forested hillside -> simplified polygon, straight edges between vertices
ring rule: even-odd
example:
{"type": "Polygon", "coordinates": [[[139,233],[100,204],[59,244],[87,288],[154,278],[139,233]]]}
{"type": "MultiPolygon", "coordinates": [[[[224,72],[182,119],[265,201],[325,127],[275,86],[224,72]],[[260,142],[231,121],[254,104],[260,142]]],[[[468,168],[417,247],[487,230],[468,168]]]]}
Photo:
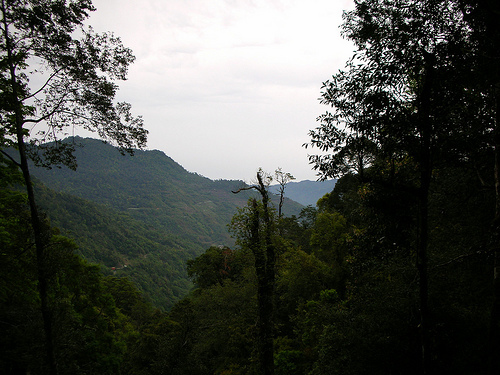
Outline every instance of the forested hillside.
{"type": "MultiPolygon", "coordinates": [[[[187,239],[199,246],[195,252],[207,247],[231,242],[227,229],[227,224],[237,208],[245,204],[250,194],[235,195],[231,192],[245,185],[242,181],[212,180],[186,170],[161,151],[146,151],[136,150],[133,156],[120,154],[119,150],[98,140],[78,137],[72,139],[68,138],[65,142],[76,143],[75,155],[78,165],[76,172],[66,167],[53,169],[37,168],[33,169],[33,175],[43,182],[49,188],[105,205],[117,211],[126,212],[132,217],[162,232],[187,239]]],[[[288,200],[284,207],[285,215],[297,215],[302,207],[294,202],[288,200]]]]}
{"type": "Polygon", "coordinates": [[[159,308],[168,309],[179,299],[186,295],[192,287],[192,283],[188,280],[186,270],[186,261],[195,256],[200,251],[201,245],[183,237],[165,233],[133,218],[127,213],[64,193],[56,192],[38,183],[36,191],[42,209],[47,213],[52,225],[74,240],[77,246],[76,252],[90,262],[100,264],[102,273],[119,277],[127,277],[134,282],[148,300],[159,308]]]}
{"type": "MultiPolygon", "coordinates": [[[[244,206],[251,192],[231,193],[244,185],[243,181],[213,181],[184,169],[160,151],[135,151],[134,156],[120,154],[117,149],[98,140],[77,138],[66,140],[75,143],[78,166],[76,171],[66,168],[33,168],[33,175],[39,179],[36,184],[40,207],[46,212],[53,225],[75,240],[80,253],[88,260],[102,265],[105,272],[130,277],[152,302],[158,307],[169,309],[173,303],[187,294],[192,285],[186,274],[186,261],[195,257],[211,246],[225,245],[231,247],[234,243],[226,227],[238,208],[244,206]]],[[[288,199],[284,205],[284,213],[299,214],[301,205],[288,199]]]]}

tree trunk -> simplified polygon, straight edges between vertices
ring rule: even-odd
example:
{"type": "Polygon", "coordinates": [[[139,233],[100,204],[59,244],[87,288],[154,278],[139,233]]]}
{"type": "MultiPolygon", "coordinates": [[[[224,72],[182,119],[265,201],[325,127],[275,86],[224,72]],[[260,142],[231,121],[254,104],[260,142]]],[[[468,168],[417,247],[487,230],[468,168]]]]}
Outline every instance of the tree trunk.
{"type": "Polygon", "coordinates": [[[483,2],[479,1],[478,4],[484,18],[485,26],[485,50],[483,51],[486,62],[486,80],[490,85],[491,93],[493,96],[494,110],[494,127],[493,131],[494,163],[495,205],[495,213],[492,230],[493,248],[493,298],[491,310],[489,336],[489,375],[495,375],[500,374],[500,67],[498,61],[500,57],[500,25],[499,21],[500,11],[500,6],[498,1],[487,1],[483,2]]]}
{"type": "Polygon", "coordinates": [[[268,193],[260,179],[262,188],[263,216],[265,236],[266,264],[264,286],[263,284],[261,308],[264,314],[263,319],[263,328],[265,332],[264,341],[264,353],[263,361],[264,365],[263,374],[268,375],[274,374],[274,354],[273,331],[273,318],[274,308],[273,303],[275,276],[275,254],[274,245],[272,241],[272,225],[269,210],[269,200],[268,193]]]}
{"type": "Polygon", "coordinates": [[[19,99],[18,85],[15,65],[12,53],[12,44],[9,35],[6,13],[5,1],[2,0],[2,4],[3,22],[7,55],[7,62],[9,66],[11,93],[11,105],[13,106],[15,114],[15,127],[20,161],[19,166],[22,172],[26,188],[28,199],[35,244],[38,280],[38,287],[41,306],[41,311],[45,336],[46,358],[49,374],[57,374],[56,365],[54,354],[52,320],[51,313],[48,304],[48,289],[44,251],[44,243],[42,225],[38,212],[28,164],[24,139],[24,120],[22,107],[22,103],[19,99]]]}
{"type": "Polygon", "coordinates": [[[255,266],[258,282],[258,341],[259,373],[263,375],[274,375],[274,369],[273,317],[274,309],[273,302],[275,275],[275,253],[274,246],[272,242],[272,234],[271,221],[268,204],[269,202],[268,194],[262,181],[260,174],[258,174],[259,186],[257,189],[262,197],[263,210],[261,219],[256,199],[252,201],[252,214],[250,226],[250,246],[255,258],[255,266]],[[260,223],[262,218],[263,228],[264,232],[262,237],[260,223]]]}
{"type": "Polygon", "coordinates": [[[428,288],[428,201],[432,170],[432,149],[431,140],[432,128],[430,112],[431,112],[431,95],[433,80],[433,55],[425,53],[425,74],[419,101],[420,153],[420,183],[418,201],[418,230],[417,253],[417,267],[419,279],[420,328],[421,350],[421,370],[422,374],[426,375],[430,373],[430,354],[429,325],[428,288]]]}
{"type": "Polygon", "coordinates": [[[45,338],[47,364],[49,369],[49,374],[53,375],[57,374],[54,354],[52,318],[50,309],[48,305],[48,287],[46,271],[45,250],[42,227],[37,208],[25,150],[25,146],[22,137],[18,132],[18,143],[21,168],[26,186],[31,217],[31,222],[33,229],[35,243],[38,280],[38,289],[39,293],[45,338]]]}
{"type": "Polygon", "coordinates": [[[495,375],[500,373],[500,130],[499,126],[500,122],[500,91],[498,88],[495,93],[496,97],[494,140],[495,164],[494,169],[495,191],[495,214],[493,226],[494,256],[493,289],[493,302],[491,312],[489,346],[490,353],[489,354],[490,361],[489,366],[489,375],[495,375]]]}

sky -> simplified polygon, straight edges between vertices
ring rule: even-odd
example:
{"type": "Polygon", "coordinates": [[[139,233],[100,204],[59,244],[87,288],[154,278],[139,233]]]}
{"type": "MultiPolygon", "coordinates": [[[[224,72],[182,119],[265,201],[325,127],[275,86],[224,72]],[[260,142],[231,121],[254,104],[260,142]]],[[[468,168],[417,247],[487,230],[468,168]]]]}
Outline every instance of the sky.
{"type": "Polygon", "coordinates": [[[251,181],[260,167],[269,173],[279,168],[293,175],[297,181],[318,179],[306,156],[317,151],[301,147],[309,140],[308,131],[318,126],[316,118],[329,109],[319,103],[321,84],[342,68],[353,52],[353,46],[339,35],[343,10],[353,9],[352,0],[140,0],[93,0],[97,11],[92,13],[88,22],[98,32],[112,31],[125,45],[133,50],[136,60],[130,67],[127,81],[119,82],[118,100],[131,102],[134,114],[143,116],[145,128],[149,130],[148,148],[162,151],[186,169],[214,180],[223,179],[251,181]]]}

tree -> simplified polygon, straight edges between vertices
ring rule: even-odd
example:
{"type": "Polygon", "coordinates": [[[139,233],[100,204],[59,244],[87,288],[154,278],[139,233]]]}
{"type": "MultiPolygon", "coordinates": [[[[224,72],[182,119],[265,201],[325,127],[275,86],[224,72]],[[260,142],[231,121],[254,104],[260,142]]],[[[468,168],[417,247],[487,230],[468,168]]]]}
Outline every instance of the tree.
{"type": "MultiPolygon", "coordinates": [[[[43,219],[43,235],[47,240],[46,264],[45,273],[47,285],[47,304],[53,320],[53,355],[59,371],[63,373],[116,373],[126,351],[125,341],[132,331],[128,319],[117,308],[108,288],[104,283],[100,267],[89,264],[74,253],[75,245],[71,240],[59,235],[57,230],[48,224],[48,220],[43,219]]],[[[3,349],[0,355],[0,373],[28,373],[45,374],[49,370],[43,343],[44,327],[39,311],[41,303],[37,286],[38,281],[36,252],[33,246],[29,212],[25,195],[15,190],[5,188],[0,190],[0,230],[2,234],[0,261],[0,323],[2,334],[0,338],[0,345],[3,349]]],[[[1,183],[7,182],[4,178],[0,178],[1,183]]]]}
{"type": "Polygon", "coordinates": [[[274,352],[273,335],[273,315],[274,311],[273,300],[275,284],[275,272],[276,252],[275,245],[273,241],[273,221],[271,215],[269,204],[268,185],[265,180],[270,181],[270,178],[266,178],[260,169],[257,173],[257,184],[252,186],[240,189],[234,193],[244,190],[254,189],[258,191],[262,198],[261,207],[255,198],[251,198],[249,210],[247,247],[251,250],[254,256],[255,268],[257,276],[258,286],[257,296],[258,300],[258,332],[259,336],[258,347],[260,369],[260,373],[264,375],[270,375],[274,374],[274,363],[273,356],[274,352]]]}
{"type": "Polygon", "coordinates": [[[206,288],[217,284],[222,285],[225,280],[236,280],[241,277],[241,273],[246,265],[247,261],[244,253],[235,251],[227,247],[219,246],[212,246],[202,254],[196,258],[187,261],[187,268],[188,276],[193,279],[197,287],[202,288],[206,288]]]}
{"type": "Polygon", "coordinates": [[[76,167],[75,160],[70,156],[74,145],[64,146],[58,137],[69,127],[79,126],[98,133],[103,139],[115,142],[124,149],[132,152],[133,146],[142,147],[147,140],[141,117],[134,118],[127,103],[112,103],[118,87],[113,81],[126,79],[127,66],[135,60],[130,50],[124,47],[119,39],[110,34],[97,34],[90,28],[84,29],[83,22],[94,9],[90,0],[72,1],[40,0],[1,0],[0,9],[2,17],[0,23],[0,46],[2,53],[0,60],[0,85],[2,89],[0,96],[0,139],[2,147],[13,146],[18,150],[18,160],[12,155],[2,152],[21,169],[27,192],[37,257],[38,283],[44,326],[48,365],[52,374],[58,372],[53,353],[52,321],[47,302],[46,240],[42,234],[42,225],[36,204],[28,163],[28,157],[45,166],[61,163],[76,167]],[[35,135],[28,127],[45,127],[35,135]],[[53,142],[40,148],[31,147],[49,141],[53,142]],[[73,38],[77,31],[82,37],[78,39],[73,38]]]}
{"type": "Polygon", "coordinates": [[[474,91],[481,94],[483,100],[478,104],[474,102],[474,108],[477,115],[476,121],[482,128],[491,129],[489,141],[484,143],[494,149],[494,165],[493,172],[496,198],[495,207],[495,217],[493,221],[492,245],[494,256],[494,270],[493,275],[494,295],[491,315],[490,336],[490,365],[489,374],[495,374],[500,372],[500,359],[498,354],[500,350],[500,209],[500,71],[498,63],[500,47],[500,7],[498,2],[487,0],[459,0],[464,17],[473,31],[472,37],[474,49],[472,49],[475,58],[474,62],[475,68],[473,72],[473,83],[469,85],[474,91]]]}
{"type": "Polygon", "coordinates": [[[334,271],[336,276],[337,282],[335,287],[341,298],[345,298],[345,284],[346,280],[345,259],[346,255],[345,248],[345,244],[347,236],[347,229],[346,220],[338,213],[320,212],[317,217],[314,225],[310,240],[311,245],[313,249],[313,253],[317,258],[330,265],[334,271]]]}
{"type": "Polygon", "coordinates": [[[322,125],[311,132],[311,145],[329,153],[310,157],[311,162],[323,178],[338,176],[355,171],[362,182],[375,183],[385,186],[397,184],[400,190],[412,191],[417,201],[417,217],[415,253],[419,276],[422,373],[430,371],[430,356],[428,292],[429,194],[434,169],[446,162],[463,162],[467,157],[463,150],[455,147],[465,135],[472,140],[468,147],[480,144],[486,131],[481,131],[478,137],[471,137],[472,131],[469,121],[463,121],[470,113],[463,110],[462,105],[471,95],[456,78],[467,64],[469,56],[463,54],[469,45],[471,29],[467,25],[457,2],[444,1],[384,0],[356,1],[356,9],[345,14],[344,35],[355,43],[358,50],[348,63],[346,71],[341,71],[323,85],[322,103],[332,106],[335,111],[318,117],[322,125]],[[401,172],[414,169],[414,173],[400,180],[401,172]],[[368,166],[373,174],[367,178],[365,172],[368,166]]]}
{"type": "Polygon", "coordinates": [[[275,178],[279,185],[278,189],[280,198],[279,202],[278,211],[278,218],[282,218],[282,208],[284,201],[284,196],[286,185],[289,182],[295,179],[295,177],[289,173],[287,173],[283,172],[281,168],[278,168],[275,172],[275,178]]]}

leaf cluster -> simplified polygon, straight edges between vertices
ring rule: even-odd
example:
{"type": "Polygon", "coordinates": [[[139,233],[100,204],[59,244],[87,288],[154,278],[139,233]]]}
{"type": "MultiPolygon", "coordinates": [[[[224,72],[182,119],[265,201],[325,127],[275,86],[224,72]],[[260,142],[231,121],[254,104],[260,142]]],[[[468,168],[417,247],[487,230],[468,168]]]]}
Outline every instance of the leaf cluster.
{"type": "Polygon", "coordinates": [[[26,142],[35,145],[45,144],[42,149],[38,148],[30,155],[43,166],[62,164],[76,166],[71,147],[63,149],[60,139],[68,135],[70,128],[79,127],[98,134],[102,139],[115,143],[125,151],[132,153],[134,148],[143,148],[146,142],[147,134],[141,117],[134,117],[131,113],[131,106],[127,103],[114,103],[118,87],[114,81],[126,79],[128,67],[135,59],[130,49],[123,46],[121,40],[110,33],[96,34],[92,28],[84,28],[84,21],[94,9],[90,0],[64,2],[48,0],[32,1],[3,1],[0,11],[2,16],[0,27],[0,47],[3,52],[0,61],[0,84],[3,89],[0,98],[0,109],[2,145],[21,147],[18,136],[22,135],[26,142]],[[40,151],[44,157],[39,157],[40,151]]]}

